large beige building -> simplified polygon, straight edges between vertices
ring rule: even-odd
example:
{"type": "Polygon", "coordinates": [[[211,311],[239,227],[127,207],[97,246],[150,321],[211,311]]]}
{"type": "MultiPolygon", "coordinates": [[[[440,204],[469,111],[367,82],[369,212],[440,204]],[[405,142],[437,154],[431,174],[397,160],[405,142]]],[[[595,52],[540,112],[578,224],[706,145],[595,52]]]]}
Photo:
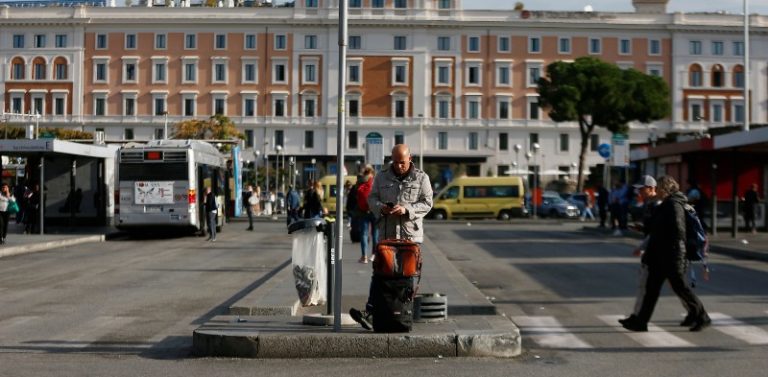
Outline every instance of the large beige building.
{"type": "MultiPolygon", "coordinates": [[[[754,123],[768,123],[768,16],[752,15],[750,78],[744,78],[742,19],[740,15],[666,13],[666,0],[634,1],[636,12],[623,13],[492,10],[462,10],[461,0],[350,0],[346,108],[348,118],[345,151],[350,169],[365,156],[365,135],[375,131],[383,136],[384,150],[401,141],[410,144],[414,155],[424,154],[426,164],[444,169],[463,164],[470,175],[503,174],[513,165],[535,166],[547,176],[574,173],[581,139],[576,124],[554,123],[538,108],[535,82],[550,62],[591,56],[665,78],[672,90],[673,116],[653,124],[631,124],[631,140],[638,143],[668,132],[703,132],[709,127],[741,123],[748,110],[754,123]],[[745,111],[743,89],[745,79],[751,83],[750,105],[745,111]],[[542,148],[527,162],[525,155],[536,141],[542,148]]],[[[336,152],[338,57],[338,0],[297,0],[294,8],[238,8],[152,7],[0,8],[0,87],[4,93],[0,100],[5,113],[40,113],[40,124],[105,132],[108,140],[162,138],[164,124],[221,113],[233,119],[246,134],[246,159],[267,154],[274,163],[278,145],[285,156],[296,156],[306,177],[314,157],[327,172],[336,152]]],[[[603,161],[594,150],[611,136],[601,130],[590,141],[589,165],[603,161]]],[[[10,123],[30,122],[15,116],[5,116],[10,123]]]]}

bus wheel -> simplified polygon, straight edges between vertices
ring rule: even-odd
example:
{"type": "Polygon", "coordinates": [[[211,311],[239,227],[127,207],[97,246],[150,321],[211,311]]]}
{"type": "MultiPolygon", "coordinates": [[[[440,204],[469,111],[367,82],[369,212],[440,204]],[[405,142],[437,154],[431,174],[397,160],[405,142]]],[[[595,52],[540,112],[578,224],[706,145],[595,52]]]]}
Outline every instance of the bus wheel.
{"type": "Polygon", "coordinates": [[[499,221],[500,220],[506,221],[511,219],[511,216],[510,211],[506,210],[501,210],[498,216],[499,221]]]}
{"type": "Polygon", "coordinates": [[[433,215],[433,218],[437,220],[443,220],[447,219],[447,215],[445,211],[441,210],[436,210],[433,215]]]}

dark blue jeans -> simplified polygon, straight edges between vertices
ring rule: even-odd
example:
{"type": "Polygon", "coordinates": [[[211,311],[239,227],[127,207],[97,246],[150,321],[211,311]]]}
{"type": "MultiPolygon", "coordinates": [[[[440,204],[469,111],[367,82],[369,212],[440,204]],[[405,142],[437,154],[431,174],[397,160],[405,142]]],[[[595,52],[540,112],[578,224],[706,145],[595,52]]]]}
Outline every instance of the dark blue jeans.
{"type": "MultiPolygon", "coordinates": [[[[373,247],[378,243],[379,237],[379,231],[374,214],[369,212],[357,219],[360,225],[361,247],[361,255],[365,256],[369,249],[368,244],[369,232],[371,235],[371,239],[373,247]]],[[[372,254],[373,250],[371,249],[370,253],[372,254]]]]}

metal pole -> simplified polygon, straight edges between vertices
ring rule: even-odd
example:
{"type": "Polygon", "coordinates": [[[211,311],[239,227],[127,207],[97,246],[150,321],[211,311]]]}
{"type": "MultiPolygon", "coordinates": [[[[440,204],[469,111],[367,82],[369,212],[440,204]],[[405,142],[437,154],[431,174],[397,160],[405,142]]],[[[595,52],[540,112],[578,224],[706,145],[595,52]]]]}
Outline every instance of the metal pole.
{"type": "Polygon", "coordinates": [[[737,220],[738,216],[739,199],[738,192],[738,184],[739,168],[737,164],[737,157],[738,153],[735,149],[732,153],[732,164],[733,168],[732,175],[732,219],[731,223],[732,227],[731,234],[732,238],[736,238],[738,230],[737,228],[738,224],[737,220]]]}
{"type": "Polygon", "coordinates": [[[333,303],[334,309],[334,332],[341,332],[341,326],[342,271],[341,261],[344,229],[343,211],[344,181],[343,166],[344,162],[345,116],[346,57],[347,35],[347,0],[339,0],[339,71],[338,94],[338,117],[337,140],[337,190],[336,211],[337,215],[335,224],[337,230],[335,236],[339,239],[336,243],[336,254],[334,292],[335,299],[333,303]]]}
{"type": "Polygon", "coordinates": [[[423,115],[421,114],[418,115],[419,119],[419,133],[420,139],[419,168],[423,171],[425,170],[424,165],[424,145],[423,128],[424,126],[423,115]]]}
{"type": "Polygon", "coordinates": [[[164,113],[165,117],[164,124],[164,132],[163,139],[168,139],[168,113],[166,110],[164,113]]]}
{"type": "Polygon", "coordinates": [[[717,234],[717,203],[718,199],[717,194],[717,165],[713,160],[711,174],[712,195],[711,218],[711,234],[716,237],[717,234]]]}
{"type": "Polygon", "coordinates": [[[750,131],[750,109],[749,84],[750,80],[749,73],[749,25],[748,4],[748,0],[744,0],[744,55],[744,95],[744,131],[750,131]]]}
{"type": "Polygon", "coordinates": [[[44,174],[45,157],[41,153],[40,162],[40,170],[39,199],[38,197],[39,205],[39,222],[40,234],[43,235],[44,233],[44,206],[45,188],[44,181],[45,183],[44,174]]]}

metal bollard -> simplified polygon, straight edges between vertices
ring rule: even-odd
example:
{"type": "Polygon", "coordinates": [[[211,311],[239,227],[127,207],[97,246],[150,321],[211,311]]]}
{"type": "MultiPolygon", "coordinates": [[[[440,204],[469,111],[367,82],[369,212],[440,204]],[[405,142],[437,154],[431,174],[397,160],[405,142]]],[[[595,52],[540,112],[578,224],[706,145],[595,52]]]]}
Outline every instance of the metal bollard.
{"type": "Polygon", "coordinates": [[[437,322],[445,320],[447,317],[448,310],[447,297],[445,294],[437,293],[428,293],[417,295],[414,300],[414,322],[437,322]]]}

